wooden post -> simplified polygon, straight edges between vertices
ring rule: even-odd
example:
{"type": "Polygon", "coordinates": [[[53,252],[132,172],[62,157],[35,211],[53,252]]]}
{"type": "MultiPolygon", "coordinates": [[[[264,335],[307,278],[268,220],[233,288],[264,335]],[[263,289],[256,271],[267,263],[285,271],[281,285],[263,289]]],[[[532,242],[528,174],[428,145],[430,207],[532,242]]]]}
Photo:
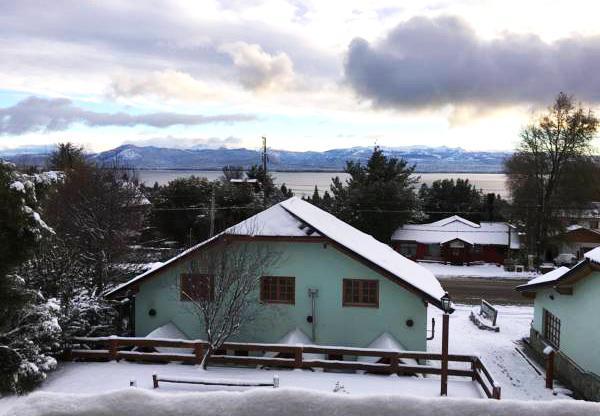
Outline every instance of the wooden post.
{"type": "Polygon", "coordinates": [[[500,400],[501,398],[501,387],[499,386],[494,385],[493,387],[492,396],[493,399],[500,400]]]}
{"type": "Polygon", "coordinates": [[[478,371],[479,359],[475,357],[474,357],[472,361],[471,361],[472,379],[472,380],[476,380],[476,372],[478,371]]]}
{"type": "Polygon", "coordinates": [[[449,327],[449,314],[445,313],[443,315],[442,342],[441,367],[441,396],[447,396],[448,372],[448,351],[449,333],[448,335],[449,327]]]}
{"type": "Polygon", "coordinates": [[[302,368],[302,362],[303,356],[302,352],[303,350],[301,346],[299,346],[294,349],[294,360],[295,358],[294,364],[294,368],[302,368]]]}
{"type": "Polygon", "coordinates": [[[555,353],[554,351],[550,351],[546,356],[546,388],[551,389],[553,389],[554,369],[554,361],[555,353]]]}
{"type": "Polygon", "coordinates": [[[195,361],[196,365],[197,365],[201,364],[203,356],[203,346],[201,342],[197,342],[194,347],[195,361]]]}
{"type": "Polygon", "coordinates": [[[391,357],[390,358],[390,370],[391,374],[395,374],[398,375],[399,358],[397,353],[396,353],[391,357]]]}
{"type": "Polygon", "coordinates": [[[159,387],[157,374],[155,372],[152,376],[153,382],[153,388],[155,389],[159,387]]]}
{"type": "Polygon", "coordinates": [[[118,360],[117,351],[117,340],[115,339],[110,339],[109,344],[109,355],[111,360],[118,360]]]}

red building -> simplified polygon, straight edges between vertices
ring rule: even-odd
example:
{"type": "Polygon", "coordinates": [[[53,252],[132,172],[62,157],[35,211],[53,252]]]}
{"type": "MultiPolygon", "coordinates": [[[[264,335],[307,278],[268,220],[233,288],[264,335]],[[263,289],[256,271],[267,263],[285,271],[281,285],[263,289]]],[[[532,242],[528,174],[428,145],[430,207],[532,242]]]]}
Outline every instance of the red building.
{"type": "Polygon", "coordinates": [[[407,224],[397,229],[392,236],[392,247],[406,257],[415,260],[429,260],[445,262],[456,264],[466,264],[478,261],[501,264],[505,261],[510,250],[518,250],[520,246],[519,236],[514,227],[504,222],[482,222],[478,224],[467,220],[459,216],[454,216],[427,224],[407,224]]]}

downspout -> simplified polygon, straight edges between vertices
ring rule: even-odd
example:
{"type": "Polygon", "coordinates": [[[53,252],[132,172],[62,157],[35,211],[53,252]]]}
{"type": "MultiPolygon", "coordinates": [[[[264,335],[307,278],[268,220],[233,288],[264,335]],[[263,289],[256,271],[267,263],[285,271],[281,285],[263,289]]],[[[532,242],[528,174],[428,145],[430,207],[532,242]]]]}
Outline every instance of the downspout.
{"type": "Polygon", "coordinates": [[[311,316],[307,317],[307,321],[311,324],[311,334],[313,343],[316,343],[316,298],[318,295],[318,289],[308,288],[308,294],[311,299],[311,316]]]}
{"type": "Polygon", "coordinates": [[[431,330],[431,334],[430,336],[425,339],[427,340],[433,340],[435,336],[435,318],[432,318],[431,330]]]}

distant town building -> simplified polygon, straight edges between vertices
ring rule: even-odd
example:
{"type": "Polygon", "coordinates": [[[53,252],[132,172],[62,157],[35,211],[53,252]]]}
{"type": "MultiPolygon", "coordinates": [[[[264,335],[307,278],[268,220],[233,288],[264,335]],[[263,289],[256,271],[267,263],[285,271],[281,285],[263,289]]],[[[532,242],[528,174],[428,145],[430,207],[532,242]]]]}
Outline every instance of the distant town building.
{"type": "Polygon", "coordinates": [[[595,248],[600,246],[600,230],[587,228],[580,225],[572,225],[567,227],[566,231],[555,238],[556,250],[558,255],[570,254],[574,256],[574,259],[579,260],[583,258],[585,253],[595,248]]]}
{"type": "Polygon", "coordinates": [[[392,236],[392,247],[406,257],[415,260],[425,260],[440,261],[455,264],[466,264],[479,261],[502,264],[508,256],[511,250],[519,250],[520,242],[516,228],[504,222],[487,222],[475,223],[456,215],[438,221],[426,224],[407,224],[397,229],[392,236]]]}
{"type": "Polygon", "coordinates": [[[600,295],[600,247],[586,253],[583,260],[572,268],[561,267],[536,278],[516,288],[524,295],[534,299],[534,317],[530,331],[530,346],[539,353],[541,359],[544,352],[549,352],[549,348],[555,351],[555,372],[560,380],[588,400],[600,401],[600,332],[598,306],[600,295]]]}

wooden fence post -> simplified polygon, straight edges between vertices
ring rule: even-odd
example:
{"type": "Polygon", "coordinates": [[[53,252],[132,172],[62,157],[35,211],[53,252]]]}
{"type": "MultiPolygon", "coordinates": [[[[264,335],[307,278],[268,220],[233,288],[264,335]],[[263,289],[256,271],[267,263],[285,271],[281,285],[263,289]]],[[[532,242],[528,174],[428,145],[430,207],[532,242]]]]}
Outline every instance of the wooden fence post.
{"type": "Polygon", "coordinates": [[[153,382],[153,388],[155,389],[159,387],[157,374],[155,372],[152,376],[153,382]]]}
{"type": "Polygon", "coordinates": [[[479,358],[475,357],[474,358],[471,362],[472,380],[476,380],[477,376],[476,374],[478,370],[479,362],[479,358]]]}
{"type": "Polygon", "coordinates": [[[492,398],[498,400],[502,399],[501,398],[501,387],[499,386],[494,385],[493,387],[492,398]]]}
{"type": "Polygon", "coordinates": [[[114,361],[118,360],[117,340],[118,339],[110,339],[109,342],[109,353],[110,359],[114,361]]]}
{"type": "Polygon", "coordinates": [[[302,368],[303,353],[303,349],[301,346],[297,346],[294,350],[294,360],[295,358],[294,364],[294,368],[302,368]]]}
{"type": "Polygon", "coordinates": [[[197,342],[194,346],[194,350],[195,360],[196,365],[197,365],[201,364],[203,356],[203,345],[201,342],[197,342]]]}
{"type": "Polygon", "coordinates": [[[399,358],[397,353],[396,353],[391,356],[390,359],[390,370],[391,374],[395,374],[398,375],[398,372],[399,358]]]}
{"type": "Polygon", "coordinates": [[[554,351],[550,351],[546,356],[546,388],[551,389],[553,388],[554,370],[554,361],[555,353],[554,351]]]}

